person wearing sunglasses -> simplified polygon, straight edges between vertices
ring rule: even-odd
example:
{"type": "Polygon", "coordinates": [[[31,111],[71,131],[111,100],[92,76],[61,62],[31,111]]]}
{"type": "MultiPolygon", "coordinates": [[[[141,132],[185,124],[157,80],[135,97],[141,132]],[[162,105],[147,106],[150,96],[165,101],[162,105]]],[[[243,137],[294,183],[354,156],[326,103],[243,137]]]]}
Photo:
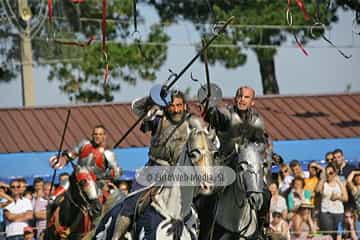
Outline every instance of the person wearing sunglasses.
{"type": "MultiPolygon", "coordinates": [[[[344,202],[348,202],[348,194],[344,184],[340,180],[337,174],[335,167],[332,165],[327,165],[325,169],[326,178],[321,180],[318,185],[316,191],[320,194],[321,198],[320,223],[320,229],[323,231],[336,231],[338,223],[342,221],[344,212],[344,202]]],[[[335,238],[337,234],[333,234],[333,238],[335,238]]]]}
{"type": "Polygon", "coordinates": [[[360,226],[356,212],[354,209],[349,208],[345,210],[344,215],[344,220],[338,224],[336,240],[344,240],[342,239],[349,240],[356,240],[360,239],[360,235],[359,230],[360,230],[360,226]]]}
{"type": "Polygon", "coordinates": [[[280,170],[278,176],[278,181],[279,191],[282,196],[287,197],[288,194],[291,187],[291,184],[294,178],[292,175],[292,173],[288,165],[286,164],[281,164],[280,166],[280,170]]]}
{"type": "Polygon", "coordinates": [[[28,226],[28,221],[33,220],[33,210],[31,201],[29,199],[22,197],[21,192],[22,191],[20,183],[17,179],[10,181],[10,186],[11,196],[14,200],[12,203],[5,207],[4,212],[5,217],[7,221],[6,222],[6,240],[23,240],[23,229],[28,226]]]}
{"type": "Polygon", "coordinates": [[[290,169],[292,170],[292,173],[294,177],[300,177],[304,178],[304,179],[309,177],[309,172],[307,171],[303,171],[303,170],[299,161],[297,160],[292,160],[289,165],[290,165],[290,169]]]}
{"type": "Polygon", "coordinates": [[[325,160],[327,164],[333,163],[334,158],[333,153],[334,152],[327,152],[325,155],[325,160]]]}

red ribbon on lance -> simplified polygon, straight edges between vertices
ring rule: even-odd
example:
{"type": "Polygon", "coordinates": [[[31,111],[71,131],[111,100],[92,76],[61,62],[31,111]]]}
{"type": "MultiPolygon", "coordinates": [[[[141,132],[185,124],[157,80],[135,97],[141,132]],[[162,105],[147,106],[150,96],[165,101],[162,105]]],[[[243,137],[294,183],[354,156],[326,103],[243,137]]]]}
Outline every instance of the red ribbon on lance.
{"type": "Polygon", "coordinates": [[[51,23],[53,14],[53,4],[52,0],[48,0],[48,18],[50,23],[51,23]]]}
{"type": "Polygon", "coordinates": [[[101,23],[102,29],[102,50],[105,51],[106,51],[106,26],[107,28],[106,23],[106,0],[102,0],[102,25],[101,23]]]}
{"type": "MultiPolygon", "coordinates": [[[[288,0],[288,4],[286,12],[286,19],[289,26],[292,26],[293,24],[293,19],[291,9],[291,0],[288,0]]],[[[294,37],[297,45],[301,50],[304,54],[304,55],[308,56],[309,55],[307,51],[305,49],[303,45],[298,39],[294,30],[292,30],[293,34],[294,37]]],[[[302,1],[303,0],[296,0],[297,3],[300,9],[304,12],[304,17],[306,21],[306,17],[307,18],[311,19],[310,18],[305,9],[305,7],[302,1]]]]}
{"type": "Polygon", "coordinates": [[[296,0],[296,3],[300,9],[303,13],[304,19],[305,21],[309,21],[311,18],[307,12],[305,6],[304,2],[301,0],[296,0]]]}
{"type": "Polygon", "coordinates": [[[294,37],[298,47],[301,49],[304,54],[304,55],[308,56],[309,55],[307,51],[305,49],[303,45],[298,39],[295,33],[294,32],[294,37]]]}
{"type": "Polygon", "coordinates": [[[105,86],[108,82],[109,74],[109,67],[107,51],[106,46],[106,29],[107,25],[106,18],[107,12],[106,10],[107,2],[106,0],[102,0],[102,25],[101,23],[102,29],[102,49],[104,57],[105,62],[104,77],[104,84],[105,86]]]}

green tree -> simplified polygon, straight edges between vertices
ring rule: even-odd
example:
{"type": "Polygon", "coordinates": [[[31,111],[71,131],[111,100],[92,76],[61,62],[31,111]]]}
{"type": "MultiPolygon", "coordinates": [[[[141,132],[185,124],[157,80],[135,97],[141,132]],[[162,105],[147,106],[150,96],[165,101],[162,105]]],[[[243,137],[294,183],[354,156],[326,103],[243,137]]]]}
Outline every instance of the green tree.
{"type": "MultiPolygon", "coordinates": [[[[286,25],[286,17],[287,1],[249,0],[209,0],[199,1],[167,0],[149,0],[149,3],[153,5],[158,10],[163,22],[172,23],[183,20],[187,20],[193,22],[202,36],[205,37],[211,34],[208,26],[202,24],[212,22],[223,21],[227,19],[231,16],[235,16],[235,19],[229,27],[225,35],[221,36],[215,43],[225,46],[224,48],[212,48],[208,51],[209,61],[211,63],[219,62],[228,68],[235,68],[240,66],[246,62],[246,56],[243,52],[243,49],[249,46],[254,52],[258,60],[264,94],[279,94],[279,88],[276,76],[274,56],[278,53],[276,47],[281,46],[288,38],[290,33],[295,33],[301,42],[305,43],[309,41],[310,37],[310,33],[309,29],[302,28],[258,27],[249,27],[252,26],[282,26],[286,25]]],[[[321,21],[326,26],[337,20],[336,14],[336,8],[328,9],[326,2],[320,1],[319,10],[321,21]]],[[[293,21],[294,25],[304,25],[311,26],[314,20],[305,21],[302,12],[296,5],[294,0],[292,4],[293,21]]],[[[307,10],[311,16],[315,16],[316,10],[316,1],[304,0],[305,5],[307,10]]],[[[316,34],[315,38],[319,38],[324,30],[318,30],[316,34]]]]}
{"type": "MultiPolygon", "coordinates": [[[[101,36],[102,1],[89,0],[79,4],[73,4],[69,1],[54,1],[53,9],[54,13],[52,24],[46,24],[39,34],[32,39],[34,61],[39,65],[50,68],[49,81],[60,81],[60,90],[67,94],[70,100],[77,102],[87,102],[112,101],[114,92],[120,90],[121,81],[131,84],[136,84],[138,80],[155,80],[156,72],[166,60],[167,48],[165,44],[160,47],[145,44],[149,42],[158,42],[165,43],[170,39],[159,26],[153,25],[142,40],[141,45],[136,42],[132,36],[133,31],[132,14],[132,0],[119,1],[113,0],[107,1],[107,19],[106,36],[107,42],[106,46],[107,60],[103,53],[101,36]],[[90,45],[83,47],[55,42],[59,39],[63,42],[75,42],[79,43],[86,42],[91,35],[97,38],[90,45]],[[109,63],[110,73],[110,82],[104,86],[104,71],[106,63],[109,63]]],[[[6,47],[0,47],[4,52],[3,63],[1,67],[0,76],[9,80],[15,76],[16,68],[3,68],[4,63],[10,58],[15,62],[19,62],[18,43],[15,37],[6,47]],[[11,50],[15,48],[15,55],[11,50]]],[[[34,16],[36,20],[36,15],[44,1],[28,1],[34,16]]],[[[0,37],[9,37],[9,29],[14,28],[9,24],[0,25],[0,37]]],[[[17,1],[9,1],[13,9],[17,9],[17,1]]]]}

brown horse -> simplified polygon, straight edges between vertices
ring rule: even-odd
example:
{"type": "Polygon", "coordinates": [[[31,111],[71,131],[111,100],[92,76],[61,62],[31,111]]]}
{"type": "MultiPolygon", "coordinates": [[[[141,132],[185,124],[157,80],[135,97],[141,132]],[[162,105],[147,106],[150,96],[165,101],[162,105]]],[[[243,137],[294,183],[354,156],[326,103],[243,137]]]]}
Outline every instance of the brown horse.
{"type": "Polygon", "coordinates": [[[76,180],[75,176],[71,174],[70,179],[70,188],[62,195],[56,198],[53,203],[49,204],[47,211],[48,217],[48,221],[44,239],[49,240],[61,240],[65,239],[74,240],[78,240],[82,238],[86,233],[90,231],[92,227],[92,223],[91,218],[89,212],[89,207],[90,205],[86,197],[82,192],[78,182],[76,180]]]}

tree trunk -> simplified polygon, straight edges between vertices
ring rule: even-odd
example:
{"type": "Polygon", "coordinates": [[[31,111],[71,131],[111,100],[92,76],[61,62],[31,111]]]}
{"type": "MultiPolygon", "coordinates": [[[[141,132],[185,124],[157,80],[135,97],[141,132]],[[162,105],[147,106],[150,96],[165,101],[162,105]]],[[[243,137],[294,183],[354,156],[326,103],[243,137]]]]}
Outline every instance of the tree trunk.
{"type": "Polygon", "coordinates": [[[276,52],[272,49],[256,49],[255,52],[259,63],[261,76],[262,80],[263,89],[263,93],[264,95],[269,94],[279,94],[279,90],[278,83],[276,78],[275,67],[274,57],[276,52]]]}

